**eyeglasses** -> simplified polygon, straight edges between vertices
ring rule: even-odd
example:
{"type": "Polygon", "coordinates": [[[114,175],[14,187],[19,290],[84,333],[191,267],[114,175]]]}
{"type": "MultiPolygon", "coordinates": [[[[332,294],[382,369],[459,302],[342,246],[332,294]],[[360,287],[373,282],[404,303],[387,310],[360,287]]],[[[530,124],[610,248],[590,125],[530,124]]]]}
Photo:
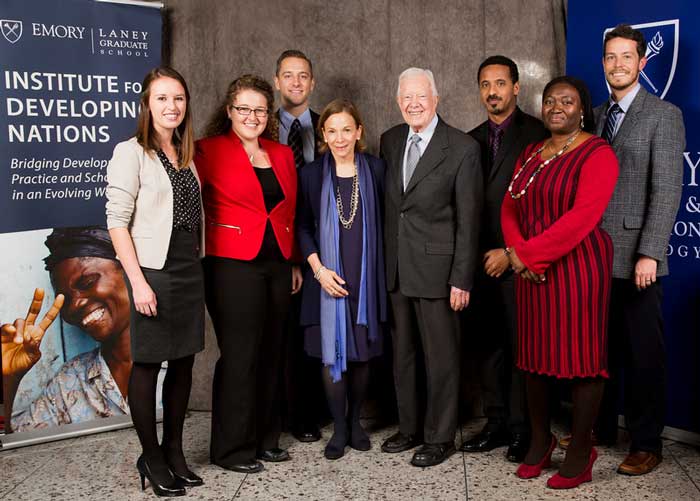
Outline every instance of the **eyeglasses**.
{"type": "Polygon", "coordinates": [[[231,108],[235,109],[239,115],[247,117],[252,113],[254,113],[255,117],[260,118],[265,118],[268,114],[268,109],[264,108],[257,108],[253,109],[249,107],[245,106],[241,106],[231,105],[231,108]]]}

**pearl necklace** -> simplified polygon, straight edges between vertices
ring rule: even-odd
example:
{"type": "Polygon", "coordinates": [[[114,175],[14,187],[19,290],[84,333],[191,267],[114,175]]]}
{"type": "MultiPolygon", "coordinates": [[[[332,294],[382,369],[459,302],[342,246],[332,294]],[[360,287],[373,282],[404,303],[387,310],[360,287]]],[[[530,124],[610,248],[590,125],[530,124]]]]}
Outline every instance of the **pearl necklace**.
{"type": "Polygon", "coordinates": [[[532,159],[543,151],[547,144],[546,143],[532,154],[525,162],[515,175],[508,187],[508,192],[512,199],[516,200],[524,196],[536,176],[550,163],[563,154],[579,135],[582,129],[579,129],[576,133],[569,138],[561,149],[551,157],[545,161],[541,162],[530,177],[521,191],[517,193],[513,193],[513,185],[528,164],[532,159]]]}
{"type": "Polygon", "coordinates": [[[351,198],[350,215],[346,220],[343,211],[343,205],[339,186],[336,187],[336,204],[339,216],[339,221],[345,229],[350,229],[354,221],[357,212],[359,196],[359,187],[357,166],[354,170],[351,198]]]}

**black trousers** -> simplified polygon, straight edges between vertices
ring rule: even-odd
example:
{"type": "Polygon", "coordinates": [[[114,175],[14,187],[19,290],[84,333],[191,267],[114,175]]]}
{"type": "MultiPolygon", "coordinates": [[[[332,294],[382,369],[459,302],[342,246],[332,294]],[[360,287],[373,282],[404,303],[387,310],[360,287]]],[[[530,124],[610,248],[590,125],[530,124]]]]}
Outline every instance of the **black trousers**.
{"type": "Polygon", "coordinates": [[[659,280],[646,289],[638,291],[631,279],[613,279],[609,326],[609,362],[610,378],[606,386],[596,432],[603,438],[615,437],[617,432],[618,398],[621,385],[624,392],[624,412],[626,425],[631,438],[630,451],[645,451],[661,454],[662,448],[661,434],[664,426],[666,405],[666,359],[662,310],[662,286],[659,280]]]}
{"type": "Polygon", "coordinates": [[[328,414],[325,401],[325,396],[320,375],[322,366],[319,359],[308,356],[304,349],[304,330],[299,324],[302,294],[298,293],[292,297],[288,326],[289,333],[285,353],[284,383],[285,405],[287,425],[290,431],[297,433],[311,430],[318,427],[328,414]]]}
{"type": "Polygon", "coordinates": [[[515,366],[515,353],[517,342],[516,310],[514,284],[514,275],[499,279],[491,278],[480,272],[470,304],[462,318],[462,328],[469,330],[465,334],[465,341],[471,337],[470,343],[476,351],[480,365],[483,411],[488,420],[487,427],[488,431],[507,430],[512,433],[523,434],[529,433],[524,373],[515,366]]]}
{"type": "Polygon", "coordinates": [[[253,461],[258,452],[277,447],[281,429],[280,416],[280,394],[282,358],[286,341],[286,322],[290,307],[291,289],[291,267],[288,263],[273,261],[243,261],[209,256],[204,259],[206,301],[215,329],[220,356],[216,364],[213,382],[212,421],[210,454],[211,462],[224,466],[253,461]]]}
{"type": "Polygon", "coordinates": [[[449,298],[430,299],[406,297],[400,291],[390,292],[393,313],[392,336],[394,367],[394,380],[396,389],[400,431],[405,434],[423,435],[425,443],[434,444],[454,441],[457,423],[460,364],[460,338],[459,315],[450,308],[449,298]],[[425,387],[425,406],[420,396],[423,383],[425,387]]]}

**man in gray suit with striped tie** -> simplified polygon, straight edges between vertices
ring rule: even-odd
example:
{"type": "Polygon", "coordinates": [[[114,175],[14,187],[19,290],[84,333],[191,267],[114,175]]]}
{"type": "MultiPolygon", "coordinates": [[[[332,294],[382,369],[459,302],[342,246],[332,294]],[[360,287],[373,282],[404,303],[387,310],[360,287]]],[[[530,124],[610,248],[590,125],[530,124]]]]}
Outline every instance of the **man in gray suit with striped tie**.
{"type": "Polygon", "coordinates": [[[662,450],[661,433],[664,427],[666,400],[666,378],[662,304],[661,277],[668,274],[666,250],[681,198],[685,131],[681,112],[677,107],[654,96],[639,85],[639,74],[646,64],[646,43],[641,32],[626,25],[620,25],[605,35],[603,61],[605,76],[611,91],[609,100],[594,110],[598,133],[611,144],[619,160],[619,177],[613,197],[604,215],[602,225],[612,238],[614,247],[613,279],[609,326],[609,356],[610,380],[607,386],[596,432],[599,442],[614,442],[617,434],[617,398],[619,373],[624,370],[625,422],[631,438],[630,452],[618,469],[619,474],[640,475],[650,472],[660,463],[662,450]]]}

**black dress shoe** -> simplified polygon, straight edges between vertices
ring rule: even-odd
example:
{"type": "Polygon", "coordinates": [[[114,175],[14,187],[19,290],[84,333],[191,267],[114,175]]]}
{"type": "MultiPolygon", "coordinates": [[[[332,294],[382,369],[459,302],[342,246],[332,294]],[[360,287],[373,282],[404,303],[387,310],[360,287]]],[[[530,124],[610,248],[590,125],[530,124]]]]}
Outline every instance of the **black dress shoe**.
{"type": "Polygon", "coordinates": [[[509,434],[504,431],[496,431],[494,432],[483,430],[481,432],[471,439],[466,441],[461,445],[460,450],[463,452],[486,452],[509,444],[509,434]]]}
{"type": "Polygon", "coordinates": [[[415,435],[405,435],[399,431],[384,441],[381,447],[381,451],[388,453],[399,453],[413,448],[420,444],[420,439],[419,441],[415,435]]]}
{"type": "Polygon", "coordinates": [[[214,463],[225,469],[245,474],[256,473],[260,472],[264,470],[264,465],[258,461],[254,460],[247,463],[238,463],[229,465],[225,465],[214,463]]]}
{"type": "Polygon", "coordinates": [[[180,484],[188,488],[204,485],[203,479],[188,469],[184,475],[182,475],[173,471],[173,475],[180,484]]]}
{"type": "Polygon", "coordinates": [[[273,448],[258,453],[257,458],[267,462],[279,462],[286,461],[290,459],[290,455],[286,450],[278,448],[273,448]]]}
{"type": "Polygon", "coordinates": [[[521,463],[523,462],[529,448],[530,442],[530,436],[527,434],[522,434],[516,433],[512,435],[506,454],[506,457],[508,461],[516,463],[521,463]]]}
{"type": "Polygon", "coordinates": [[[321,439],[321,435],[320,431],[317,427],[307,429],[294,431],[292,434],[299,442],[305,442],[303,443],[313,442],[317,441],[321,439]]]}
{"type": "Polygon", "coordinates": [[[435,444],[425,444],[416,451],[411,461],[411,465],[422,467],[428,467],[440,464],[456,452],[455,447],[453,442],[445,442],[447,443],[435,444]]]}

